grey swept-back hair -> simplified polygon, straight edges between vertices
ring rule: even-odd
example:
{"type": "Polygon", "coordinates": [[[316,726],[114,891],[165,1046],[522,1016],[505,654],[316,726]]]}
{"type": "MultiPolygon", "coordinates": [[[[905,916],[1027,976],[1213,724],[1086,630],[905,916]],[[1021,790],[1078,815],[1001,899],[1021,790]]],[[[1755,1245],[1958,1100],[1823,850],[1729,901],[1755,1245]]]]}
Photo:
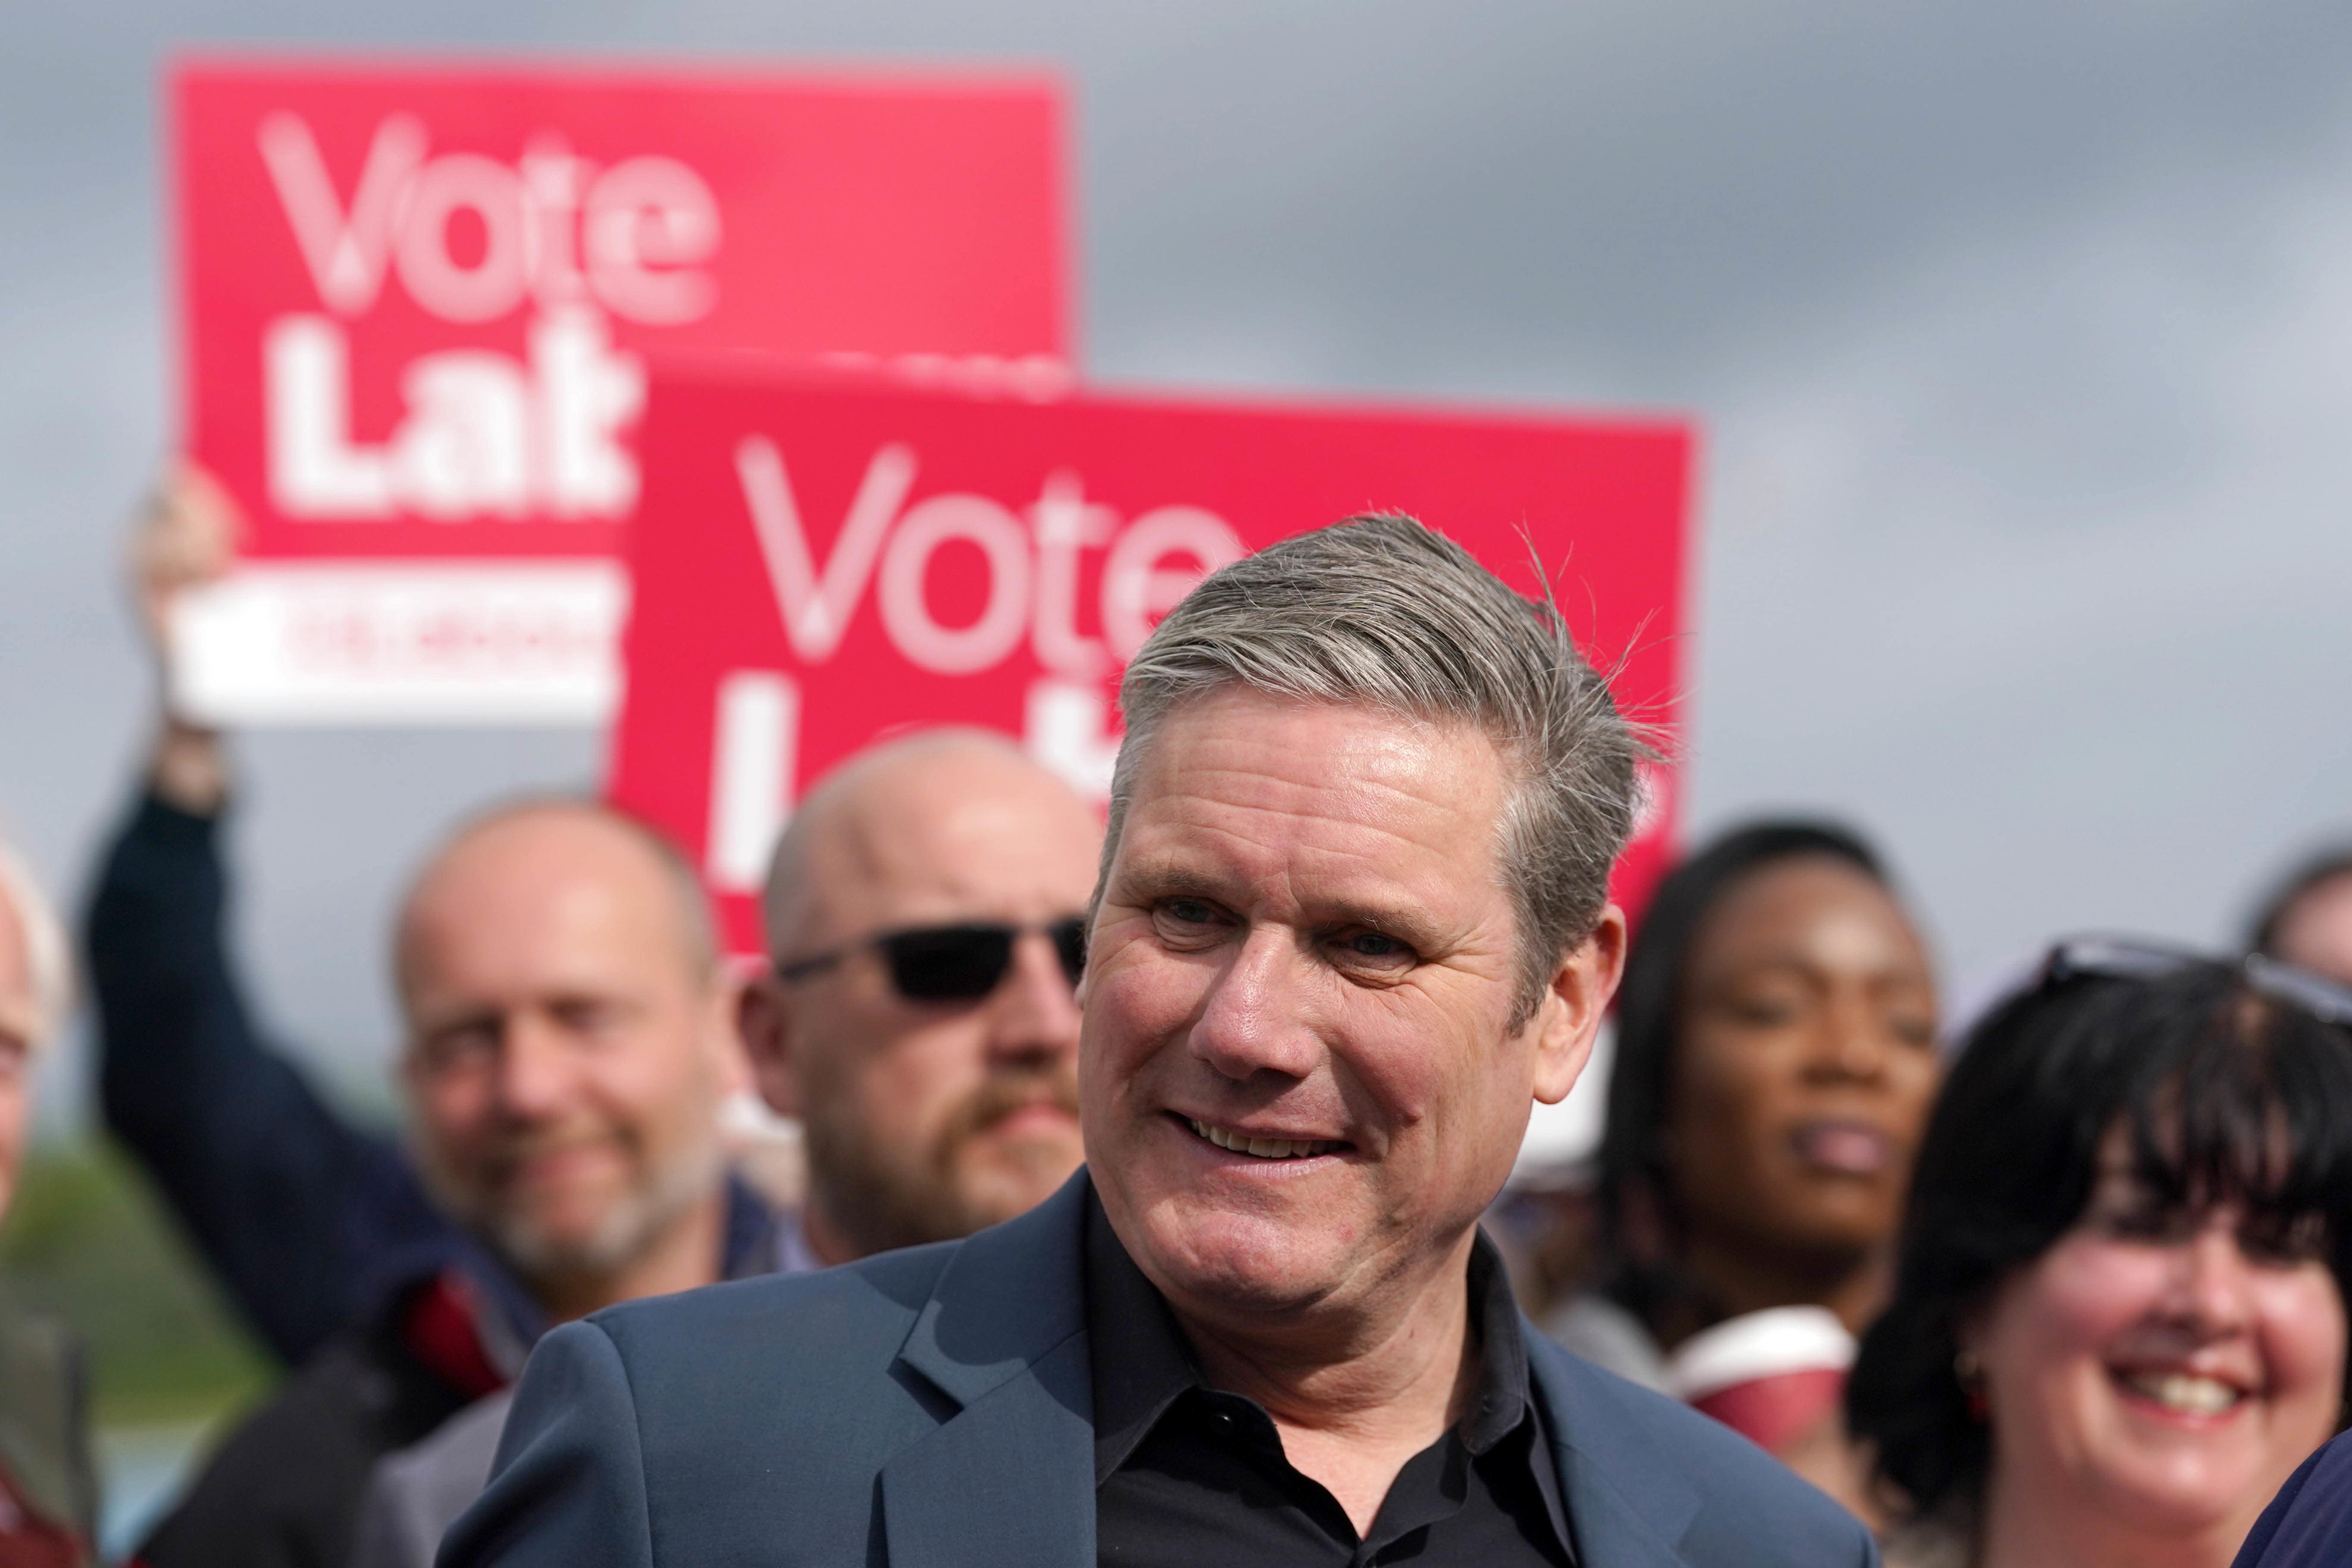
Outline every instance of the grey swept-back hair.
{"type": "Polygon", "coordinates": [[[1127,729],[1113,778],[1103,862],[1106,874],[1116,853],[1140,763],[1160,724],[1183,702],[1231,684],[1310,701],[1373,706],[1418,719],[1471,722],[1491,738],[1517,773],[1501,818],[1498,851],[1518,924],[1514,1029],[1534,1014],[1562,955],[1591,933],[1605,906],[1609,875],[1632,830],[1636,810],[1636,762],[1646,750],[1618,710],[1603,679],[1580,654],[1549,596],[1538,605],[1516,594],[1457,544],[1408,516],[1372,513],[1297,536],[1226,566],[1203,581],[1157,626],[1125,670],[1120,691],[1127,729]]]}

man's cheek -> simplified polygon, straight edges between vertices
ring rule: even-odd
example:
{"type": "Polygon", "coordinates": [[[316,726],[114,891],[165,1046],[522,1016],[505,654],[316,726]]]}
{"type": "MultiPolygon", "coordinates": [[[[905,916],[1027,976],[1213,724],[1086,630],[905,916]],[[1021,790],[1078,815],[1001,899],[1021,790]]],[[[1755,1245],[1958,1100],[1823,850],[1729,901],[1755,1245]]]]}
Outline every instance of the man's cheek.
{"type": "Polygon", "coordinates": [[[951,1024],[911,1035],[872,1061],[859,1089],[867,1126],[908,1149],[935,1149],[959,1102],[975,1089],[984,1069],[984,1041],[976,1027],[955,1028],[951,1024]]]}
{"type": "Polygon", "coordinates": [[[1215,972],[1207,964],[1186,963],[1166,953],[1148,951],[1135,953],[1130,962],[1104,975],[1099,991],[1101,1023],[1131,1047],[1146,1051],[1154,1048],[1201,1010],[1215,972]]]}

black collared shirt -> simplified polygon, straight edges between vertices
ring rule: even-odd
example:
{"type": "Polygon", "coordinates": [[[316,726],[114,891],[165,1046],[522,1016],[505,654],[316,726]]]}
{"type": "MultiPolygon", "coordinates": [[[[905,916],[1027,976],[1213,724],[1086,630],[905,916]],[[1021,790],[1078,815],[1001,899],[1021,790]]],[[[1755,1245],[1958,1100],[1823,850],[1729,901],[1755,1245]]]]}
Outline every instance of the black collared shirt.
{"type": "Polygon", "coordinates": [[[1480,1235],[1469,1267],[1470,1320],[1483,1352],[1475,1401],[1461,1421],[1403,1466],[1363,1538],[1330,1491],[1290,1465],[1272,1419],[1255,1401],[1207,1386],[1192,1350],[1160,1295],[1129,1258],[1097,1200],[1089,1198],[1086,1300],[1095,1407],[1098,1562],[1126,1568],[1251,1568],[1259,1564],[1476,1564],[1478,1568],[1562,1568],[1576,1561],[1539,1403],[1533,1394],[1517,1308],[1496,1249],[1480,1235]]]}

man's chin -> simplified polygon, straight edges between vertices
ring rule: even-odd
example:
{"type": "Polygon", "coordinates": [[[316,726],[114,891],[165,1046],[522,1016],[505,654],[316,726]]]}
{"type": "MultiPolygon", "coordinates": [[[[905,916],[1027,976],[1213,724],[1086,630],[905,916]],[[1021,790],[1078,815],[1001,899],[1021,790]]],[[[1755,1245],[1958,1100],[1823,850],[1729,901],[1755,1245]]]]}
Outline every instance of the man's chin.
{"type": "Polygon", "coordinates": [[[614,1247],[607,1232],[575,1226],[512,1222],[488,1227],[488,1239],[506,1261],[528,1279],[569,1279],[602,1272],[614,1266],[614,1247]]]}
{"type": "Polygon", "coordinates": [[[968,1147],[957,1177],[958,1201],[978,1227],[1002,1222],[1027,1212],[1060,1188],[1076,1169],[1083,1154],[1074,1133],[1068,1137],[1004,1140],[987,1137],[968,1147]]]}
{"type": "Polygon", "coordinates": [[[1141,1217],[1142,1236],[1126,1239],[1138,1262],[1166,1291],[1202,1310],[1229,1311],[1264,1318],[1307,1309],[1330,1295],[1341,1268],[1328,1254],[1330,1238],[1319,1230],[1262,1215],[1200,1204],[1178,1202],[1155,1205],[1141,1217]]]}
{"type": "Polygon", "coordinates": [[[506,1260],[528,1278],[567,1279],[604,1272],[625,1261],[628,1254],[641,1246],[648,1219],[643,1196],[633,1191],[568,1194],[553,1202],[551,1194],[541,1194],[542,1202],[503,1205],[477,1227],[506,1260]]]}

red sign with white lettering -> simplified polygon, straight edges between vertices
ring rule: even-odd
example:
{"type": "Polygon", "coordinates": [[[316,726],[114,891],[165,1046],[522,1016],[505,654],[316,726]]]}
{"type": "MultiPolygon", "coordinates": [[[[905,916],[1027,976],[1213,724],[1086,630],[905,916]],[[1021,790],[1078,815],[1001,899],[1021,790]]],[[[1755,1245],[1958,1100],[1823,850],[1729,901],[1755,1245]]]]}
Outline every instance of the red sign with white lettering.
{"type": "MultiPolygon", "coordinates": [[[[1032,753],[1098,797],[1108,793],[1118,672],[1160,616],[1210,570],[1279,539],[1369,510],[1404,510],[1449,533],[1525,593],[1538,590],[1530,548],[1549,565],[1580,645],[1614,676],[1619,700],[1670,737],[1677,676],[1689,433],[1675,424],[1397,410],[1254,406],[1087,396],[1044,405],[739,374],[698,367],[657,367],[643,441],[648,484],[629,556],[636,596],[625,643],[627,679],[609,792],[698,855],[739,952],[758,951],[755,892],[793,799],[828,767],[877,739],[910,726],[982,723],[1021,738],[1032,753]]],[[[1648,802],[1637,843],[1619,869],[1620,896],[1637,900],[1662,868],[1677,806],[1674,773],[1647,769],[1648,802]]]]}
{"type": "MultiPolygon", "coordinates": [[[[516,566],[612,560],[646,479],[636,444],[649,350],[738,351],[908,368],[1044,396],[1068,383],[1059,89],[1046,78],[219,61],[184,63],[170,82],[181,260],[184,448],[228,485],[253,520],[240,553],[252,563],[500,564],[513,613],[530,584],[582,581],[513,575],[516,566]]],[[[330,635],[280,652],[289,658],[357,657],[330,635]]],[[[478,637],[446,629],[449,659],[488,657],[478,637]]],[[[408,577],[420,605],[457,579],[408,577]]]]}

